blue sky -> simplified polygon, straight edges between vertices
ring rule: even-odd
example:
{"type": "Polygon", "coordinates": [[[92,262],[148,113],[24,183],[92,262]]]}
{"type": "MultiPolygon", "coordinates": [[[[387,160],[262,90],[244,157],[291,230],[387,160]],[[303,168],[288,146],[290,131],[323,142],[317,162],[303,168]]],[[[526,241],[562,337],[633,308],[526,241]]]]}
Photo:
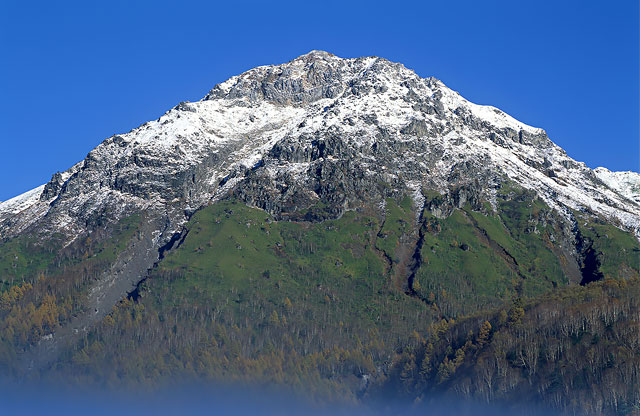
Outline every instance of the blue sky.
{"type": "Polygon", "coordinates": [[[215,84],[255,66],[282,63],[316,48],[344,57],[375,55],[401,62],[422,76],[435,76],[473,102],[497,106],[525,123],[546,129],[552,139],[574,157],[591,167],[604,166],[614,170],[639,170],[639,1],[404,1],[244,2],[186,1],[124,1],[59,2],[1,0],[0,13],[0,200],[5,200],[48,181],[53,173],[71,167],[106,137],[129,130],[164,113],[180,101],[200,99],[215,84]]]}

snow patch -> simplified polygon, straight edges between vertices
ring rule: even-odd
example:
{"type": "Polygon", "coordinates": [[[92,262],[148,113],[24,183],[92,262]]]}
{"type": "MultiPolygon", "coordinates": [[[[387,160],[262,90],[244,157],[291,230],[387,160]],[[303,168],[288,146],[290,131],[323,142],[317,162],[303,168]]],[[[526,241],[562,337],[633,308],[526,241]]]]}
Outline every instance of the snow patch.
{"type": "Polygon", "coordinates": [[[38,202],[41,194],[44,189],[45,185],[40,186],[15,197],[4,202],[0,203],[0,214],[17,214],[23,211],[38,202]]]}
{"type": "Polygon", "coordinates": [[[599,167],[593,170],[597,177],[609,187],[638,204],[640,204],[640,174],[632,171],[615,172],[603,167],[599,167]]]}

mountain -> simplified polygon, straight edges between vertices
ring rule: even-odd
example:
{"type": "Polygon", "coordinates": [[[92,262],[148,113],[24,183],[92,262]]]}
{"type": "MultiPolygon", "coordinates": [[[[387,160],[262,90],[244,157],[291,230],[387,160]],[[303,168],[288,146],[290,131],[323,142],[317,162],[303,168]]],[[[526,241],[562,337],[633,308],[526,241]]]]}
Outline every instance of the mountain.
{"type": "MultiPolygon", "coordinates": [[[[594,171],[568,157],[564,151],[551,142],[543,130],[525,125],[493,107],[472,104],[434,78],[423,79],[401,65],[379,58],[341,59],[325,52],[314,51],[283,65],[258,67],[218,85],[197,103],[181,103],[155,121],[146,123],[129,133],[108,138],[79,163],[64,173],[54,175],[49,183],[2,204],[2,238],[13,237],[37,223],[44,233],[63,232],[68,239],[87,230],[103,212],[111,212],[115,220],[135,210],[157,210],[167,217],[167,230],[162,230],[165,239],[186,221],[185,215],[228,192],[241,181],[251,182],[248,171],[266,181],[308,179],[310,166],[336,158],[338,147],[354,160],[354,168],[365,177],[398,182],[403,188],[414,189],[416,200],[421,200],[421,186],[445,192],[468,177],[457,179],[455,172],[476,173],[489,201],[495,196],[495,181],[512,180],[524,188],[534,190],[542,200],[565,215],[571,210],[590,210],[637,234],[640,227],[638,205],[634,201],[640,176],[634,172],[612,173],[601,167],[594,171]],[[385,175],[377,171],[382,168],[399,170],[385,175]]],[[[278,190],[282,203],[267,209],[278,216],[291,211],[288,197],[278,190]]],[[[299,191],[307,204],[321,197],[306,182],[299,191]]],[[[267,205],[258,194],[245,197],[267,205]]],[[[345,208],[358,204],[345,196],[345,208]]]]}
{"type": "Polygon", "coordinates": [[[110,370],[125,378],[150,381],[187,374],[276,380],[295,385],[311,378],[323,394],[348,396],[376,374],[384,372],[390,355],[414,332],[425,335],[431,323],[462,316],[521,297],[537,297],[550,290],[607,279],[637,279],[640,230],[640,174],[587,168],[552,142],[543,130],[526,125],[493,107],[473,104],[434,78],[422,78],[400,64],[376,57],[343,59],[323,51],[313,51],[285,64],[255,68],[215,86],[200,102],[182,102],[156,120],[105,140],[80,162],[42,186],[0,204],[0,255],[2,346],[0,368],[20,378],[30,374],[70,375],[84,381],[110,370]]]}

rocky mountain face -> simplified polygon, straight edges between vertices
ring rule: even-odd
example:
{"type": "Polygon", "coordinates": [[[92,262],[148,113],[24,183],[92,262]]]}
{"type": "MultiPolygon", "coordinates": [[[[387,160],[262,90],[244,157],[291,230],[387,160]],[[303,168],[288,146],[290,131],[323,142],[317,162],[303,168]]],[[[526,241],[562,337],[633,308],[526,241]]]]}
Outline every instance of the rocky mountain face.
{"type": "MultiPolygon", "coordinates": [[[[514,187],[525,191],[524,204],[539,198],[550,210],[530,228],[533,234],[540,223],[553,225],[549,238],[563,260],[569,280],[581,281],[587,268],[590,240],[578,229],[583,217],[610,224],[640,238],[640,174],[630,172],[618,173],[601,168],[594,170],[574,160],[550,140],[544,130],[526,125],[493,107],[473,104],[435,78],[422,78],[400,64],[376,57],[343,59],[323,51],[313,51],[285,64],[255,68],[215,86],[201,101],[181,103],[157,119],[128,132],[110,137],[69,170],[55,174],[47,184],[0,204],[0,239],[6,243],[27,235],[40,242],[55,238],[63,248],[111,227],[133,215],[143,215],[144,222],[126,249],[90,285],[87,304],[95,313],[70,326],[86,328],[101,319],[121,297],[132,291],[153,265],[184,236],[183,227],[198,209],[224,199],[235,199],[268,212],[274,219],[315,222],[342,217],[345,212],[372,209],[383,219],[388,199],[411,198],[416,213],[407,238],[413,245],[401,257],[397,268],[410,277],[418,267],[426,216],[445,219],[462,207],[487,214],[501,210],[501,203],[515,195],[503,192],[514,187]]],[[[413,290],[409,277],[403,289],[413,290]]]]}
{"type": "Polygon", "coordinates": [[[151,210],[163,218],[165,226],[155,231],[158,244],[170,238],[196,209],[231,193],[280,217],[321,201],[327,204],[327,215],[336,217],[364,202],[381,201],[390,194],[411,192],[419,206],[425,192],[432,189],[451,196],[458,207],[481,196],[491,202],[499,185],[509,180],[533,191],[568,220],[572,210],[592,212],[637,235],[640,231],[640,208],[637,201],[639,175],[631,172],[614,173],[602,168],[592,170],[568,157],[541,129],[526,126],[494,107],[474,105],[433,77],[424,79],[402,65],[377,57],[342,59],[322,51],[313,51],[286,64],[256,68],[216,86],[199,102],[179,104],[155,121],[146,123],[130,132],[107,139],[70,170],[55,174],[48,184],[0,205],[1,236],[4,240],[36,227],[43,234],[61,232],[70,240],[98,225],[103,219],[116,220],[134,211],[151,210]]]}

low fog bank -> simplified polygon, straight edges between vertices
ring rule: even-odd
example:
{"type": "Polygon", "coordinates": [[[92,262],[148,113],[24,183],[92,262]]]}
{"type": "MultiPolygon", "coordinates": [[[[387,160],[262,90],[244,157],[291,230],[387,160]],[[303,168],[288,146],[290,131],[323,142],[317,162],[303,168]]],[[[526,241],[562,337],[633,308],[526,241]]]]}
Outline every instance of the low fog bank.
{"type": "Polygon", "coordinates": [[[225,386],[202,383],[193,383],[159,389],[154,391],[118,391],[103,389],[98,390],[85,387],[62,388],[49,385],[35,384],[17,386],[5,384],[0,385],[0,415],[29,415],[66,416],[87,415],[100,416],[105,415],[172,416],[229,415],[233,416],[258,415],[277,416],[300,415],[319,416],[323,415],[336,416],[346,415],[363,416],[367,415],[378,416],[413,415],[447,416],[451,415],[468,416],[510,416],[515,414],[538,416],[556,416],[556,413],[523,408],[504,408],[450,398],[433,399],[419,403],[394,402],[374,400],[376,402],[330,404],[314,402],[288,391],[271,388],[261,388],[241,386],[225,386]]]}

